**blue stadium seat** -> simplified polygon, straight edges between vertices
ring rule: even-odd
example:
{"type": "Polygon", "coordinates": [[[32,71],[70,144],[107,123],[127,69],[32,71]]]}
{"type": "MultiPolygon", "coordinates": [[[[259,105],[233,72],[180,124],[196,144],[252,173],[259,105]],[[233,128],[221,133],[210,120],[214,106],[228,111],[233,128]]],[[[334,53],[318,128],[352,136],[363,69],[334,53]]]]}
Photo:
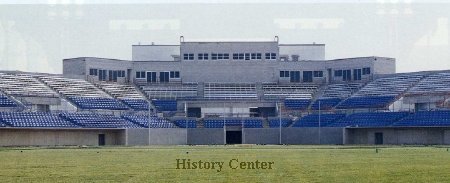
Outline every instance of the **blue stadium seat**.
{"type": "Polygon", "coordinates": [[[84,113],[61,113],[60,116],[65,119],[69,121],[85,128],[140,128],[143,127],[139,125],[115,116],[113,115],[102,114],[84,113]]]}
{"type": "Polygon", "coordinates": [[[295,121],[292,127],[319,127],[319,118],[320,118],[320,127],[325,127],[345,117],[345,114],[321,114],[320,117],[319,117],[319,114],[311,114],[306,116],[305,116],[295,121]]]}
{"type": "Polygon", "coordinates": [[[395,100],[396,96],[369,96],[365,97],[351,97],[342,102],[341,104],[336,107],[339,109],[346,109],[365,108],[382,108],[386,107],[395,100]]]}
{"type": "Polygon", "coordinates": [[[146,128],[176,128],[175,124],[163,118],[161,118],[154,116],[150,116],[150,120],[148,116],[149,115],[122,115],[122,118],[133,123],[137,124],[146,128]]]}
{"type": "Polygon", "coordinates": [[[331,127],[386,127],[391,125],[401,119],[405,117],[410,113],[406,112],[369,112],[367,113],[355,113],[348,116],[340,120],[339,121],[329,125],[331,127]]]}
{"type": "MultiPolygon", "coordinates": [[[[272,128],[278,128],[280,125],[280,119],[278,118],[270,118],[268,119],[269,123],[269,127],[272,128]]],[[[292,124],[292,120],[289,118],[281,118],[281,123],[282,127],[288,127],[292,124]]]]}
{"type": "Polygon", "coordinates": [[[196,119],[192,118],[185,118],[181,119],[181,118],[179,119],[174,119],[173,122],[178,126],[182,128],[186,128],[187,125],[187,128],[197,128],[197,123],[196,119]]]}
{"type": "Polygon", "coordinates": [[[311,105],[311,109],[314,110],[319,110],[319,101],[320,103],[320,109],[323,110],[327,110],[331,109],[337,105],[342,101],[340,98],[324,98],[322,99],[318,99],[311,105]]]}
{"type": "Polygon", "coordinates": [[[6,96],[7,95],[1,94],[0,95],[0,107],[17,107],[17,104],[6,96]]]}
{"type": "Polygon", "coordinates": [[[235,118],[231,117],[233,118],[205,118],[204,121],[204,127],[207,128],[223,128],[225,123],[225,126],[240,126],[246,128],[262,128],[262,119],[258,118],[235,118]]]}
{"type": "Polygon", "coordinates": [[[120,100],[131,108],[131,109],[139,111],[147,111],[149,109],[149,105],[147,101],[142,99],[122,99],[120,100]]]}
{"type": "Polygon", "coordinates": [[[78,97],[70,96],[72,97],[67,97],[68,99],[82,109],[97,109],[116,110],[129,110],[127,109],[129,108],[120,102],[112,98],[108,98],[88,97],[78,97]]]}
{"type": "Polygon", "coordinates": [[[158,109],[156,110],[163,111],[177,111],[177,101],[175,100],[152,100],[153,105],[158,109]]]}
{"type": "Polygon", "coordinates": [[[421,111],[414,113],[393,124],[392,126],[403,127],[401,126],[408,127],[412,127],[410,126],[419,127],[425,127],[446,126],[450,126],[450,111],[421,111]]]}
{"type": "Polygon", "coordinates": [[[31,127],[52,128],[56,127],[61,128],[75,128],[80,126],[65,120],[58,116],[58,114],[38,112],[0,112],[0,121],[9,126],[14,127],[31,127]]]}
{"type": "Polygon", "coordinates": [[[285,99],[284,103],[286,108],[290,109],[299,110],[303,110],[307,109],[309,105],[312,102],[308,99],[285,99]]]}

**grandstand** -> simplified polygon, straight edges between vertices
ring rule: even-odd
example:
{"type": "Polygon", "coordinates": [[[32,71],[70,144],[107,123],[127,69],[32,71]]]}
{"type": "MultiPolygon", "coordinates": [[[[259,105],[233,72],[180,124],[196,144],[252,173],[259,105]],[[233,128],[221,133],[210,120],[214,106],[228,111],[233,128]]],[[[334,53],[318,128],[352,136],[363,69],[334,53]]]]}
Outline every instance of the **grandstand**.
{"type": "Polygon", "coordinates": [[[169,53],[162,49],[157,52],[170,60],[157,60],[147,52],[156,53],[153,46],[133,45],[133,61],[87,57],[63,59],[63,75],[8,71],[0,72],[0,132],[8,135],[9,139],[0,139],[0,145],[131,145],[170,144],[232,144],[236,143],[263,144],[450,144],[449,99],[450,101],[450,71],[430,71],[411,73],[395,73],[395,59],[382,57],[363,57],[328,60],[324,59],[322,44],[280,44],[277,40],[265,42],[181,42],[169,53]],[[27,134],[23,139],[20,133],[27,134]],[[412,141],[410,136],[417,136],[412,141]],[[37,141],[32,139],[45,139],[37,141]]]}

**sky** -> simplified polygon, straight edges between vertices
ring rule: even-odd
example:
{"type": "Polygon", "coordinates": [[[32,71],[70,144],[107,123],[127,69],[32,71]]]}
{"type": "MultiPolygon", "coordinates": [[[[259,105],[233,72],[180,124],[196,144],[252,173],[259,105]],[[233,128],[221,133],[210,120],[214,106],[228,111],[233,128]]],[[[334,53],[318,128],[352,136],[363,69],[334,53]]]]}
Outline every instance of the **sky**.
{"type": "Polygon", "coordinates": [[[373,1],[306,1],[284,0],[280,1],[262,0],[246,0],[242,1],[224,0],[209,1],[195,0],[144,1],[140,0],[125,1],[115,0],[111,1],[97,0],[92,1],[74,0],[23,1],[19,4],[13,1],[0,0],[0,70],[14,70],[62,74],[62,59],[77,57],[98,57],[131,60],[131,44],[179,44],[179,36],[184,36],[185,40],[273,40],[274,36],[279,36],[280,43],[319,43],[326,44],[326,59],[332,59],[367,56],[395,57],[397,72],[409,72],[429,70],[450,70],[449,26],[450,2],[442,1],[385,0],[373,1]]]}

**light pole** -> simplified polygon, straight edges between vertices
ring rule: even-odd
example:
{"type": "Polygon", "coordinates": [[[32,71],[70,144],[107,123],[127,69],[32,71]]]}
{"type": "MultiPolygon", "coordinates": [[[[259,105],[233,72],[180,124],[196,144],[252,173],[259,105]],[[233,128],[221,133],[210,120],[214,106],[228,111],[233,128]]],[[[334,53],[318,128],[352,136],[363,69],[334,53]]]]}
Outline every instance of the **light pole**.
{"type": "Polygon", "coordinates": [[[319,137],[319,146],[321,143],[321,102],[319,99],[318,103],[319,107],[319,115],[318,119],[319,127],[318,131],[319,137]]]}

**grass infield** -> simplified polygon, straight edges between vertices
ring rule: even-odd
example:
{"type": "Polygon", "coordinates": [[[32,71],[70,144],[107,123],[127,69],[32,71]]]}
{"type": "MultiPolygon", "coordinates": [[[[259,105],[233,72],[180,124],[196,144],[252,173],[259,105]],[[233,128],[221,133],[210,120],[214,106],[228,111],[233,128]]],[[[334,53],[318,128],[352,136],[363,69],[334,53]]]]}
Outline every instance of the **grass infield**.
{"type": "Polygon", "coordinates": [[[386,146],[382,147],[364,146],[271,146],[237,145],[235,146],[160,146],[138,147],[91,147],[85,148],[73,147],[51,148],[0,148],[0,182],[450,182],[450,150],[446,147],[416,147],[386,146]],[[177,159],[193,162],[197,162],[197,169],[177,169],[177,159]],[[218,173],[218,163],[213,170],[211,166],[207,169],[204,163],[202,169],[198,169],[199,161],[206,162],[223,162],[223,166],[218,173]],[[251,168],[256,165],[256,160],[260,166],[262,162],[273,162],[271,169],[251,168]],[[245,165],[243,169],[239,167],[241,162],[245,165]]]}

